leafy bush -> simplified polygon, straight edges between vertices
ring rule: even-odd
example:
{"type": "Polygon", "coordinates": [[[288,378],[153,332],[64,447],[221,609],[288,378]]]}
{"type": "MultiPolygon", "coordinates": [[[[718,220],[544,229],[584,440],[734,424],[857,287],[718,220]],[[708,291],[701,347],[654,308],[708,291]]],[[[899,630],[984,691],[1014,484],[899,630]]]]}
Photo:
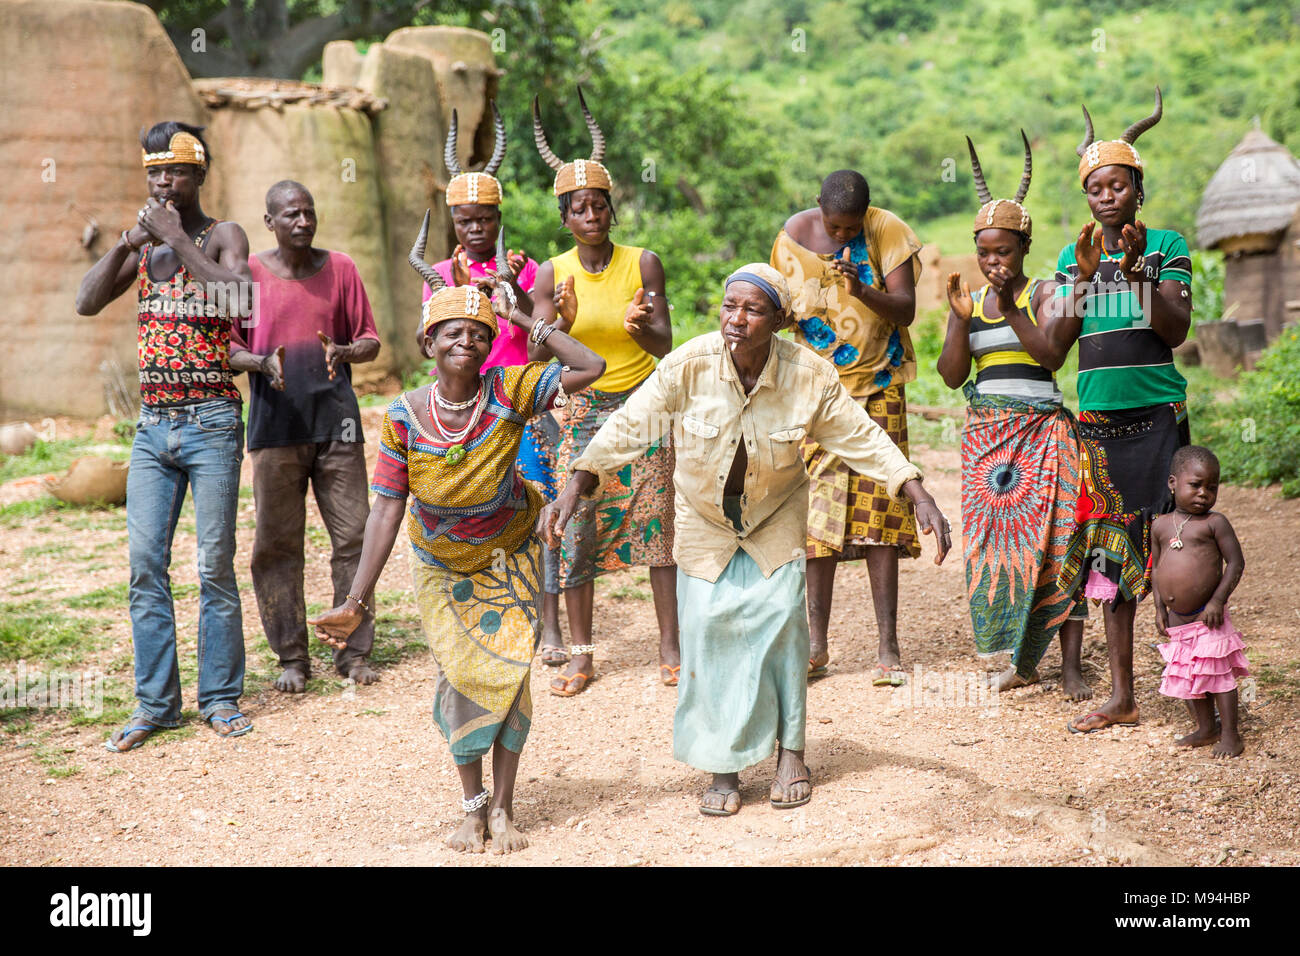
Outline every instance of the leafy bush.
{"type": "Polygon", "coordinates": [[[1213,449],[1220,459],[1223,481],[1236,484],[1263,485],[1280,482],[1282,494],[1287,497],[1300,497],[1300,328],[1294,327],[1284,331],[1266,351],[1254,371],[1241,374],[1238,398],[1225,403],[1192,404],[1194,440],[1213,449]]]}

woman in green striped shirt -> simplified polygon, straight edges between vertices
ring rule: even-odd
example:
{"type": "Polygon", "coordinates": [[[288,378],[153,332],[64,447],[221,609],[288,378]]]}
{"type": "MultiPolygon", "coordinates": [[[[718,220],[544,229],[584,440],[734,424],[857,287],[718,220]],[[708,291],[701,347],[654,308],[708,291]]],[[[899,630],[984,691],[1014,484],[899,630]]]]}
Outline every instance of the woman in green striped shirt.
{"type": "Polygon", "coordinates": [[[1132,650],[1136,605],[1149,591],[1150,525],[1155,516],[1172,508],[1167,481],[1173,452],[1189,442],[1185,381],[1174,366],[1172,350],[1186,339],[1190,323],[1190,257],[1185,239],[1174,231],[1149,229],[1136,216],[1144,200],[1142,161],[1132,143],[1162,117],[1161,96],[1157,87],[1155,112],[1128,128],[1119,140],[1095,142],[1091,118],[1085,109],[1086,133],[1079,149],[1079,176],[1094,219],[1058,257],[1058,312],[1079,329],[1079,429],[1082,446],[1082,483],[1077,510],[1078,524],[1060,578],[1061,588],[1103,602],[1112,688],[1110,698],[1098,709],[1068,722],[1070,732],[1087,733],[1115,724],[1136,724],[1138,713],[1133,687],[1132,650]]]}

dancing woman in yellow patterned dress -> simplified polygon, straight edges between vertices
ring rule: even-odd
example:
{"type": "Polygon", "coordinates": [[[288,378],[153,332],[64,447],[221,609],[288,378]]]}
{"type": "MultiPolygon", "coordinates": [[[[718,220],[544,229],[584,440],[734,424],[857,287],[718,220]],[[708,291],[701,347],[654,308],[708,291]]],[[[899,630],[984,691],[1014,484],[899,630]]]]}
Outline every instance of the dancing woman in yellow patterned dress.
{"type": "Polygon", "coordinates": [[[540,632],[541,549],[532,529],[544,500],[520,475],[515,463],[527,419],[551,407],[564,392],[584,389],[604,372],[604,362],[595,353],[553,326],[538,326],[514,307],[504,283],[496,286],[501,313],[545,343],[561,362],[494,368],[479,374],[498,329],[491,286],[448,287],[423,258],[428,215],[410,260],[436,294],[424,304],[424,353],[437,362],[437,382],[403,394],[387,408],[371,489],[377,494],[367,524],[361,560],[346,602],[311,622],[327,643],[338,645],[356,626],[394,544],[404,515],[412,549],[414,588],[427,639],[440,667],[433,718],[446,738],[461,779],[466,820],[447,842],[456,850],[483,852],[486,829],[498,854],[522,849],[528,842],[513,826],[513,792],[518,763],[530,726],[529,670],[540,632]],[[492,750],[495,794],[490,796],[482,783],[482,757],[492,750]]]}

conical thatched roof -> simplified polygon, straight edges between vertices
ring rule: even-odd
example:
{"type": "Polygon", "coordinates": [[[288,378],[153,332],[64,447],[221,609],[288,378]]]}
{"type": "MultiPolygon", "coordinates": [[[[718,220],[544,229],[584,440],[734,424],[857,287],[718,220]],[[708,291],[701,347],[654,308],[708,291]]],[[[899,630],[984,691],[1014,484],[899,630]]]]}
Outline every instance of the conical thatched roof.
{"type": "MultiPolygon", "coordinates": [[[[1272,140],[1257,127],[1247,133],[1219,168],[1205,190],[1196,221],[1199,246],[1210,249],[1240,237],[1258,237],[1262,241],[1244,244],[1256,249],[1271,248],[1276,244],[1276,237],[1291,221],[1300,203],[1300,162],[1283,146],[1272,140]]],[[[1241,247],[1243,243],[1228,242],[1228,245],[1241,247]]]]}

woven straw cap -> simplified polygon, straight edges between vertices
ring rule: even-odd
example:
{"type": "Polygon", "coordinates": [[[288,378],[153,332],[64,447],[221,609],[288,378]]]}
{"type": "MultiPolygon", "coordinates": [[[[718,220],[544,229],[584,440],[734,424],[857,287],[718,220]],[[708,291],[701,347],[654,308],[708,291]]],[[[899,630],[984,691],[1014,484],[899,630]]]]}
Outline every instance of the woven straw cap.
{"type": "Polygon", "coordinates": [[[1093,142],[1086,147],[1080,160],[1078,169],[1081,183],[1085,184],[1089,175],[1098,168],[1110,165],[1122,165],[1136,168],[1143,172],[1144,166],[1137,151],[1133,145],[1122,140],[1093,142]]]}
{"type": "Polygon", "coordinates": [[[585,188],[603,189],[608,191],[612,189],[612,181],[606,168],[598,161],[579,159],[562,165],[557,172],[554,187],[554,195],[558,196],[585,188]]]}
{"type": "Polygon", "coordinates": [[[471,172],[458,175],[451,179],[446,190],[446,202],[449,207],[467,204],[500,205],[502,201],[502,190],[500,182],[494,177],[482,172],[471,172]]]}
{"type": "Polygon", "coordinates": [[[984,229],[995,228],[1021,232],[1028,236],[1032,234],[1032,222],[1027,210],[1019,203],[1009,199],[996,199],[982,205],[975,217],[972,231],[977,234],[984,229]]]}
{"type": "Polygon", "coordinates": [[[174,164],[191,164],[206,168],[207,164],[206,152],[201,142],[192,134],[179,130],[170,139],[167,150],[149,154],[142,148],[142,164],[144,168],[174,164]]]}
{"type": "Polygon", "coordinates": [[[490,296],[474,285],[445,287],[437,291],[423,305],[423,329],[427,334],[436,324],[453,319],[471,319],[479,322],[487,328],[490,338],[495,337],[499,330],[490,296]]]}

